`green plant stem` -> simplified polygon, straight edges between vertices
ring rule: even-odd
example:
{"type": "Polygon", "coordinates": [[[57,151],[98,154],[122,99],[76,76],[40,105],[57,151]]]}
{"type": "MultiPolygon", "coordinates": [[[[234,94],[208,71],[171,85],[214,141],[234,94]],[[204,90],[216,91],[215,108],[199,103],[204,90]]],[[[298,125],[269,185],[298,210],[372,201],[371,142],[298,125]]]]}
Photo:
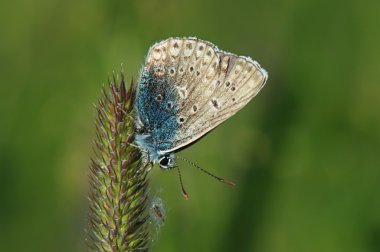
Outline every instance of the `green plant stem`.
{"type": "Polygon", "coordinates": [[[139,149],[132,146],[135,132],[133,117],[133,107],[136,90],[133,80],[127,91],[122,71],[120,81],[114,74],[107,87],[103,87],[103,91],[96,107],[97,111],[96,128],[97,137],[94,143],[95,157],[91,159],[89,179],[90,183],[89,198],[89,214],[88,247],[90,251],[146,251],[148,246],[148,221],[146,210],[148,198],[148,191],[147,164],[143,164],[139,149]]]}

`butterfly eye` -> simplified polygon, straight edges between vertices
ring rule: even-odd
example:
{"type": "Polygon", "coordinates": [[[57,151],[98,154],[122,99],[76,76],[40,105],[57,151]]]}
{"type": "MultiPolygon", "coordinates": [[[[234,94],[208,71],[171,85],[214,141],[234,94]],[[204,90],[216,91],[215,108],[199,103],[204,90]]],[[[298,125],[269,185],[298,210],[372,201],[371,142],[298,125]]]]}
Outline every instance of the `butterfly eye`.
{"type": "Polygon", "coordinates": [[[160,160],[159,158],[159,162],[158,162],[161,168],[165,169],[172,168],[175,166],[174,159],[170,156],[166,155],[168,156],[163,156],[160,160]]]}
{"type": "Polygon", "coordinates": [[[169,158],[165,156],[159,160],[159,164],[161,167],[165,167],[166,168],[168,166],[169,162],[169,158]]]}

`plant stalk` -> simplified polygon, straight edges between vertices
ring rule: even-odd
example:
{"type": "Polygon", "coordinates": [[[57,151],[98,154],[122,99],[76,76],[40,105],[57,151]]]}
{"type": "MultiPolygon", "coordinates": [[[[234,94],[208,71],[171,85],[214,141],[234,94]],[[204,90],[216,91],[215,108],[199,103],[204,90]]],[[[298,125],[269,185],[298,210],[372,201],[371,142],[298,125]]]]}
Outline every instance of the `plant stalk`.
{"type": "Polygon", "coordinates": [[[148,219],[146,210],[148,199],[148,164],[143,164],[140,150],[130,145],[134,142],[135,129],[133,117],[136,86],[133,81],[127,90],[122,69],[120,81],[115,75],[110,79],[107,87],[103,87],[101,96],[96,107],[97,114],[96,125],[96,139],[93,146],[95,154],[91,161],[89,179],[90,184],[89,195],[89,208],[88,249],[92,251],[148,251],[148,219]]]}

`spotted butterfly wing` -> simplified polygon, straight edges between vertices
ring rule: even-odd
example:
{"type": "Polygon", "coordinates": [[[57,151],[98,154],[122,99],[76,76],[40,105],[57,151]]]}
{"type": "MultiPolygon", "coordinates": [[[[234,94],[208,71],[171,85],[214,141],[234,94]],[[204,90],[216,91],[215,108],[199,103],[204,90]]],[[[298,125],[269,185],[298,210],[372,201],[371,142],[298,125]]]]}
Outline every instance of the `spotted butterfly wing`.
{"type": "Polygon", "coordinates": [[[161,153],[173,152],[195,141],[233,115],[247,104],[261,89],[265,84],[267,77],[266,71],[256,62],[247,57],[239,56],[219,50],[216,46],[209,42],[194,38],[170,38],[152,46],[149,51],[141,75],[138,91],[140,100],[137,107],[138,117],[141,125],[149,126],[157,147],[161,153]]]}

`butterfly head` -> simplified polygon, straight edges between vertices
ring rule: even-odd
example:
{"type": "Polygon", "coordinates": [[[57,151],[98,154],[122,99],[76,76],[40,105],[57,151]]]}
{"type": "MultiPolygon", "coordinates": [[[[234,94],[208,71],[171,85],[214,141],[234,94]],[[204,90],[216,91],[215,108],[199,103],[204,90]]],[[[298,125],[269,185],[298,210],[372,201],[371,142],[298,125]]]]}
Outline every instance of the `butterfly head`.
{"type": "Polygon", "coordinates": [[[175,159],[175,155],[172,153],[167,153],[169,154],[164,154],[158,157],[158,163],[161,168],[165,170],[168,169],[170,169],[176,167],[175,159]]]}

